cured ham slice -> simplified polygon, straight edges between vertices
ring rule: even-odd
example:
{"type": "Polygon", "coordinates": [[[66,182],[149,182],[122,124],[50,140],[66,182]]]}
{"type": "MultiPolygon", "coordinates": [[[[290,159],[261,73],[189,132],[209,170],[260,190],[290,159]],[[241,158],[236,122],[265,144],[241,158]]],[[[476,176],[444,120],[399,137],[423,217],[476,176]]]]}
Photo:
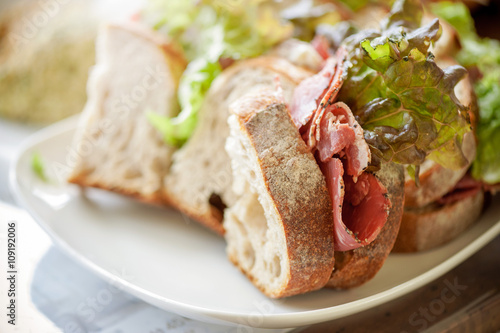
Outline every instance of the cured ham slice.
{"type": "MultiPolygon", "coordinates": [[[[342,207],[342,214],[343,220],[358,244],[362,246],[369,244],[377,237],[388,218],[391,203],[388,197],[387,190],[381,182],[372,173],[364,173],[359,176],[358,182],[354,183],[351,176],[344,177],[345,189],[345,194],[344,203],[342,207]]],[[[342,251],[351,250],[343,244],[339,244],[336,249],[342,251]]]]}
{"type": "Polygon", "coordinates": [[[337,53],[337,62],[334,75],[328,88],[319,99],[320,101],[315,112],[313,114],[312,121],[310,126],[309,133],[308,146],[312,149],[316,146],[318,139],[319,141],[318,133],[316,130],[320,123],[323,116],[335,101],[339,91],[342,86],[344,77],[343,72],[343,60],[345,56],[345,49],[339,49],[337,53]]]}
{"type": "Polygon", "coordinates": [[[329,43],[325,36],[319,34],[315,36],[311,42],[311,43],[314,48],[322,58],[326,60],[330,55],[329,50],[329,43]]]}
{"type": "MultiPolygon", "coordinates": [[[[314,129],[316,133],[315,136],[320,159],[324,163],[330,158],[337,154],[341,157],[345,156],[347,164],[346,170],[348,175],[353,176],[356,183],[358,177],[370,163],[371,155],[368,145],[364,139],[363,130],[356,120],[348,106],[341,102],[329,105],[318,119],[320,125],[314,129]]],[[[313,131],[310,127],[309,131],[313,131]]]]}
{"type": "Polygon", "coordinates": [[[337,158],[331,158],[327,163],[320,162],[320,167],[327,180],[327,187],[332,201],[334,224],[334,247],[335,251],[346,251],[358,248],[370,244],[378,235],[387,220],[391,204],[387,194],[387,190],[373,174],[367,173],[363,173],[359,178],[358,182],[354,183],[353,179],[348,175],[344,175],[344,168],[341,160],[337,158]]]}
{"type": "Polygon", "coordinates": [[[336,58],[331,57],[326,60],[325,65],[320,72],[304,80],[295,88],[290,109],[291,116],[294,123],[299,129],[309,122],[317,108],[319,102],[326,92],[329,87],[335,72],[336,65],[337,63],[336,58]]]}
{"type": "Polygon", "coordinates": [[[346,54],[344,49],[339,49],[335,58],[328,58],[325,67],[318,74],[303,81],[295,88],[291,110],[291,115],[294,122],[311,151],[316,153],[317,162],[325,176],[333,208],[335,247],[335,251],[346,251],[358,248],[369,244],[376,238],[387,220],[390,204],[385,187],[381,184],[373,174],[363,173],[371,159],[370,149],[364,138],[363,130],[356,120],[352,112],[346,104],[341,102],[336,102],[337,95],[343,83],[344,73],[343,62],[346,54]]]}
{"type": "Polygon", "coordinates": [[[318,142],[318,147],[317,145],[320,160],[324,162],[332,158],[333,155],[339,154],[348,146],[354,143],[356,138],[353,128],[348,124],[339,119],[333,113],[329,112],[322,118],[319,129],[321,138],[318,142]]]}

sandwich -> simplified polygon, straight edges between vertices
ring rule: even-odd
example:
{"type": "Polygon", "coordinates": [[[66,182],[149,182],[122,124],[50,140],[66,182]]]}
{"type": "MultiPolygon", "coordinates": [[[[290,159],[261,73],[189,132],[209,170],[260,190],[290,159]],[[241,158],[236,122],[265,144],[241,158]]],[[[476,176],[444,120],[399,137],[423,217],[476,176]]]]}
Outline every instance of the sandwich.
{"type": "Polygon", "coordinates": [[[283,99],[268,89],[253,94],[244,96],[232,106],[232,114],[229,118],[230,134],[225,145],[233,168],[233,177],[238,180],[233,186],[237,201],[227,210],[224,222],[229,259],[245,273],[257,287],[270,297],[284,297],[322,288],[329,280],[334,264],[334,235],[332,207],[328,194],[327,185],[318,165],[293,123],[283,99]]]}
{"type": "Polygon", "coordinates": [[[420,1],[397,1],[382,21],[380,29],[358,29],[342,19],[351,14],[337,4],[340,14],[336,25],[319,24],[331,19],[332,8],[328,6],[322,16],[309,16],[291,7],[277,10],[271,2],[249,2],[245,9],[202,3],[198,7],[178,8],[180,20],[170,17],[172,4],[156,0],[154,9],[143,13],[142,22],[157,27],[156,31],[134,33],[138,28],[109,26],[98,44],[98,57],[89,82],[89,97],[75,141],[75,145],[92,136],[100,144],[75,166],[69,181],[84,186],[93,186],[133,196],[143,201],[172,206],[226,238],[228,258],[267,296],[275,298],[291,296],[326,287],[342,289],[358,286],[370,280],[382,266],[396,242],[410,181],[425,180],[425,163],[433,163],[444,170],[451,169],[463,176],[472,159],[468,144],[471,131],[468,110],[455,95],[456,85],[467,71],[457,64],[441,69],[429,49],[441,36],[438,18],[422,25],[423,10],[420,1]],[[125,114],[116,114],[115,99],[124,89],[133,90],[144,62],[161,69],[160,89],[151,90],[125,114]],[[286,13],[286,24],[277,24],[272,13],[286,13]],[[102,122],[111,116],[117,131],[103,128],[102,122]],[[295,34],[309,41],[289,39],[295,34]],[[187,20],[195,27],[185,26],[187,20]]]}
{"type": "MultiPolygon", "coordinates": [[[[226,230],[227,250],[230,260],[241,269],[257,287],[270,297],[280,297],[289,296],[323,287],[348,288],[362,284],[374,276],[391,250],[397,233],[402,212],[403,196],[403,168],[394,164],[385,164],[375,174],[360,172],[356,184],[348,174],[343,180],[344,165],[341,159],[331,157],[326,163],[316,159],[297,129],[282,98],[267,90],[243,97],[232,105],[229,120],[230,134],[226,143],[226,149],[231,159],[234,179],[240,179],[233,186],[238,201],[227,210],[224,225],[226,230]]],[[[347,151],[344,145],[335,155],[347,151]]]]}

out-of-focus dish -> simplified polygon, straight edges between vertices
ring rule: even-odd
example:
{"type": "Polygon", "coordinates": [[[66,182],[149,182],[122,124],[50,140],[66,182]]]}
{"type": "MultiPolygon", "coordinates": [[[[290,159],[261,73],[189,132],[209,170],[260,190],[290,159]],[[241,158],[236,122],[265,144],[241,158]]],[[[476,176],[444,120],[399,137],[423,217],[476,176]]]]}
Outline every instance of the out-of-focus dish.
{"type": "Polygon", "coordinates": [[[106,20],[119,20],[129,16],[142,1],[122,1],[111,0],[97,1],[76,0],[72,1],[47,1],[21,0],[19,1],[0,1],[0,116],[25,122],[48,124],[80,112],[86,101],[86,83],[89,70],[95,62],[94,42],[99,24],[106,20]]]}

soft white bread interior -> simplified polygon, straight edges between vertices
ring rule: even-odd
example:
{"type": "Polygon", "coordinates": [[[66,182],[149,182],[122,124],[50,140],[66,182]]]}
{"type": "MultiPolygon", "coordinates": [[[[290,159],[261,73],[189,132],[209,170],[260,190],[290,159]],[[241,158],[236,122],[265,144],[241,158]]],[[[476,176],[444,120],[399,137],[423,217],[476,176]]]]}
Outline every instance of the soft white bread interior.
{"type": "Polygon", "coordinates": [[[280,57],[264,56],[257,58],[245,60],[231,66],[222,72],[213,82],[205,98],[199,117],[198,125],[193,135],[183,147],[174,154],[171,168],[164,181],[166,194],[176,208],[213,230],[221,234],[225,231],[222,226],[223,212],[225,208],[235,203],[235,196],[231,188],[233,180],[230,160],[224,148],[225,142],[229,134],[227,119],[229,115],[228,106],[238,98],[248,93],[264,89],[275,90],[278,78],[284,94],[286,101],[290,101],[293,90],[300,81],[313,74],[308,71],[295,66],[280,57]]]}
{"type": "Polygon", "coordinates": [[[176,90],[180,76],[186,65],[184,58],[175,46],[153,31],[131,24],[125,25],[107,25],[100,31],[97,42],[96,54],[97,62],[91,72],[87,87],[88,99],[75,135],[73,147],[76,152],[68,181],[81,185],[97,187],[133,196],[141,200],[151,202],[163,202],[163,179],[170,165],[171,157],[174,149],[164,143],[160,134],[152,127],[145,114],[150,111],[166,116],[175,116],[178,111],[176,95],[176,90]]]}
{"type": "Polygon", "coordinates": [[[234,205],[227,210],[224,221],[224,226],[226,230],[227,252],[230,259],[261,290],[268,296],[276,298],[294,295],[321,288],[328,280],[334,265],[333,248],[333,222],[332,209],[324,177],[312,154],[308,149],[294,124],[284,103],[268,90],[254,95],[249,95],[238,100],[231,108],[233,114],[229,117],[230,135],[227,140],[226,149],[231,159],[234,178],[239,180],[233,187],[238,199],[234,205]]]}

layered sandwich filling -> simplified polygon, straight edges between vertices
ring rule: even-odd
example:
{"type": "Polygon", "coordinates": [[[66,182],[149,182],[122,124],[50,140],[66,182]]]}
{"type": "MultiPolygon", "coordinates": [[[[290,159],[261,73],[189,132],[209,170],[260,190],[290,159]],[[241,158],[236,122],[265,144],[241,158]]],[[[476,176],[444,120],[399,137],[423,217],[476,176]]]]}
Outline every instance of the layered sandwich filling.
{"type": "Polygon", "coordinates": [[[335,246],[335,251],[348,251],[371,243],[377,236],[387,220],[391,204],[387,194],[387,190],[373,174],[364,172],[371,160],[370,149],[363,136],[363,130],[346,104],[336,101],[338,92],[342,86],[344,77],[343,62],[346,52],[342,47],[337,52],[336,56],[327,58],[323,69],[317,74],[301,82],[294,91],[293,101],[290,110],[293,121],[298,128],[304,140],[315,156],[317,162],[325,177],[333,207],[335,246]]]}

